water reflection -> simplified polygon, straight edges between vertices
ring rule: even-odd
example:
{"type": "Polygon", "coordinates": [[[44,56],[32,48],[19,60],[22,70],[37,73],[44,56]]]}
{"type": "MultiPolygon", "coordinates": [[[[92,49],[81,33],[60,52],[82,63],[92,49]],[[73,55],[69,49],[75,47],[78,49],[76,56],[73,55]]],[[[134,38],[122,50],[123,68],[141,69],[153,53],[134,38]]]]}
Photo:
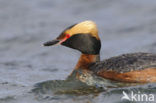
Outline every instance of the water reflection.
{"type": "MultiPolygon", "coordinates": [[[[76,95],[80,95],[95,94],[101,92],[105,90],[106,89],[101,86],[100,88],[97,83],[97,87],[95,84],[89,84],[86,82],[80,80],[76,78],[77,73],[79,73],[81,76],[82,78],[83,75],[81,71],[79,70],[80,71],[75,71],[69,76],[68,77],[66,80],[51,80],[39,83],[36,84],[34,89],[33,90],[34,93],[37,94],[46,94],[48,93],[57,95],[60,94],[76,95]]],[[[91,81],[90,81],[88,82],[93,82],[91,81]]],[[[86,78],[88,78],[87,76],[86,78]]]]}
{"type": "MultiPolygon", "coordinates": [[[[127,87],[131,86],[135,86],[139,84],[131,83],[123,83],[115,81],[111,81],[97,76],[95,75],[91,72],[85,72],[85,74],[83,70],[75,70],[71,75],[70,74],[66,80],[51,80],[39,83],[37,83],[32,91],[37,97],[42,98],[49,98],[54,99],[61,98],[57,96],[59,95],[74,96],[91,95],[96,96],[101,92],[113,92],[109,90],[114,90],[114,88],[127,87]],[[77,76],[77,75],[79,75],[78,79],[77,76]]],[[[117,91],[118,91],[118,89],[116,89],[117,91]]],[[[121,95],[121,92],[120,93],[121,95]]]]}

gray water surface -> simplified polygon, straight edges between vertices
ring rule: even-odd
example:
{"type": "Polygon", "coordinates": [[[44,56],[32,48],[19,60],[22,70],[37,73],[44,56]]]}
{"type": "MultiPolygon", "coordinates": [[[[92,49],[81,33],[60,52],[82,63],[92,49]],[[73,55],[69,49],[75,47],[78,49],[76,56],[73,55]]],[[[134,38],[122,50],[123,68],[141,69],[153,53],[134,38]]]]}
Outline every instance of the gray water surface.
{"type": "Polygon", "coordinates": [[[151,84],[139,86],[120,88],[110,89],[110,90],[101,92],[95,95],[90,93],[86,95],[81,95],[77,96],[64,94],[55,96],[52,91],[50,94],[50,98],[48,98],[49,94],[45,94],[45,98],[37,98],[39,97],[30,91],[34,89],[34,85],[40,83],[47,83],[47,81],[59,80],[62,84],[64,81],[72,71],[79,57],[80,53],[75,50],[61,46],[47,47],[43,47],[42,44],[46,41],[53,39],[59,35],[65,28],[73,24],[86,20],[92,20],[96,22],[98,26],[99,31],[99,35],[101,39],[102,43],[101,54],[101,59],[105,59],[114,56],[125,53],[138,52],[145,52],[156,53],[156,0],[86,0],[0,0],[0,103],[106,103],[125,103],[125,101],[121,101],[122,93],[123,90],[140,91],[147,94],[152,93],[156,95],[155,88],[156,88],[155,84],[151,84]]]}

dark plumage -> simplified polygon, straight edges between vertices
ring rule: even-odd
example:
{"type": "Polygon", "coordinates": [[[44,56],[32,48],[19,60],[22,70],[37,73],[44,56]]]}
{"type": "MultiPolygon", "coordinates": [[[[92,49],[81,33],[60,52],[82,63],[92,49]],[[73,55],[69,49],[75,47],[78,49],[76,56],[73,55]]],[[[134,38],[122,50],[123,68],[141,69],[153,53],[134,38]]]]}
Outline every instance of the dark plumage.
{"type": "Polygon", "coordinates": [[[67,46],[71,48],[76,49],[80,51],[85,54],[99,54],[101,46],[101,44],[100,40],[98,40],[94,37],[93,37],[89,34],[77,34],[73,36],[64,42],[63,41],[62,45],[67,46]]]}
{"type": "Polygon", "coordinates": [[[118,56],[107,59],[103,61],[97,62],[90,65],[89,69],[92,71],[97,72],[101,70],[112,71],[118,72],[119,73],[123,73],[132,71],[137,70],[142,70],[146,68],[149,68],[156,67],[156,54],[146,53],[132,53],[130,54],[125,54],[118,56]]]}

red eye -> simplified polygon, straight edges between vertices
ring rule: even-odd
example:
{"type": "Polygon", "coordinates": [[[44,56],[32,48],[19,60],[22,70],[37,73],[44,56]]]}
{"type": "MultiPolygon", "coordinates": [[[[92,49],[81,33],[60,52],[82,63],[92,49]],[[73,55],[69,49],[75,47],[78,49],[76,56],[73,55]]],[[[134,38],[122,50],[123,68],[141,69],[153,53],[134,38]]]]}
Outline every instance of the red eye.
{"type": "Polygon", "coordinates": [[[66,38],[69,38],[71,36],[68,34],[66,34],[66,38]]]}

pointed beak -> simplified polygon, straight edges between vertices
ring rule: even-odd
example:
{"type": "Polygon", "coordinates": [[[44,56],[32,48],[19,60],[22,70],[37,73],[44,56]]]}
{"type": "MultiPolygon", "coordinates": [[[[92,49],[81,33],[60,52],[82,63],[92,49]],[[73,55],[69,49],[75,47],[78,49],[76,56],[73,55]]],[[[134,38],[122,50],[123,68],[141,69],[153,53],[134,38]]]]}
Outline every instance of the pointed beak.
{"type": "Polygon", "coordinates": [[[58,39],[58,38],[44,43],[43,45],[46,46],[58,45],[61,44],[66,41],[69,37],[65,37],[62,39],[58,39]]]}
{"type": "Polygon", "coordinates": [[[54,39],[56,40],[52,40],[44,43],[43,45],[46,46],[50,46],[54,45],[59,44],[60,40],[54,39]]]}

